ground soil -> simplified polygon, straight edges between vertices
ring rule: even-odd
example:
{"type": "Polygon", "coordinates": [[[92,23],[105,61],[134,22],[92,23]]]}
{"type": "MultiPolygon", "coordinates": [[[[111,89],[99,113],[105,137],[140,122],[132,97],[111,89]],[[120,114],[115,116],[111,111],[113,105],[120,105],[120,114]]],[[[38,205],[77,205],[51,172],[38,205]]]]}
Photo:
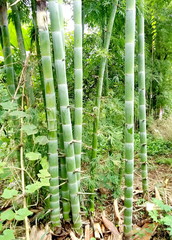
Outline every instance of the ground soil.
{"type": "MultiPolygon", "coordinates": [[[[95,214],[91,217],[85,214],[83,217],[84,225],[84,234],[82,239],[88,240],[95,237],[95,228],[99,228],[96,240],[97,239],[112,240],[118,240],[118,238],[114,238],[112,232],[117,230],[119,232],[123,232],[123,222],[124,202],[124,198],[122,197],[118,200],[118,204],[114,205],[114,200],[113,196],[111,192],[105,188],[101,189],[98,189],[98,201],[95,214]],[[89,236],[87,231],[86,237],[85,234],[86,225],[89,229],[89,236]],[[105,218],[105,223],[102,219],[102,212],[105,218]],[[115,205],[119,209],[115,210],[115,205]]],[[[149,164],[149,202],[153,198],[158,198],[162,199],[164,203],[172,206],[172,165],[162,164],[154,164],[155,159],[150,159],[149,164]]],[[[134,206],[133,219],[134,229],[137,229],[137,227],[143,228],[146,224],[150,224],[152,221],[149,216],[143,203],[143,199],[141,179],[140,172],[140,164],[136,161],[135,173],[134,182],[134,206]]],[[[162,240],[166,239],[168,240],[172,239],[169,235],[164,226],[157,226],[156,229],[151,236],[147,236],[147,238],[131,237],[129,239],[140,240],[162,240]]],[[[49,238],[48,237],[42,240],[67,240],[69,239],[76,240],[80,239],[75,235],[70,235],[71,229],[70,225],[65,224],[63,230],[59,232],[58,231],[49,238]]],[[[25,230],[23,225],[19,226],[16,226],[16,232],[20,239],[24,239],[24,236],[21,238],[25,230]]],[[[39,240],[36,236],[31,240],[39,240]]],[[[42,226],[44,232],[45,230],[45,226],[42,226]]],[[[122,236],[119,240],[124,238],[122,236]]],[[[33,229],[33,222],[32,224],[31,224],[33,229]]],[[[36,232],[39,232],[38,228],[36,232]]]]}

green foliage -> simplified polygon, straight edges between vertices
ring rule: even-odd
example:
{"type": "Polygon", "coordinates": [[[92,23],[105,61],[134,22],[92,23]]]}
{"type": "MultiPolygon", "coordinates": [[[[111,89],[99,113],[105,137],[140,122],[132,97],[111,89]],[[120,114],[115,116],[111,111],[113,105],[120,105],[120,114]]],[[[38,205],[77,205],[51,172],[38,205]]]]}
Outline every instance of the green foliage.
{"type": "Polygon", "coordinates": [[[32,135],[37,133],[38,131],[36,126],[32,124],[25,124],[27,125],[23,125],[21,129],[22,130],[28,135],[32,135]]]}
{"type": "Polygon", "coordinates": [[[166,204],[164,204],[162,200],[156,199],[152,199],[153,203],[159,208],[156,210],[149,211],[149,214],[152,219],[156,222],[162,225],[168,226],[167,227],[166,229],[169,233],[171,237],[172,235],[172,214],[171,216],[172,211],[172,207],[166,204]]]}
{"type": "Polygon", "coordinates": [[[26,158],[27,158],[32,161],[33,161],[37,160],[41,158],[41,154],[38,152],[28,152],[30,153],[26,153],[26,158]]]}
{"type": "Polygon", "coordinates": [[[16,219],[14,220],[21,221],[25,219],[25,217],[29,216],[33,214],[32,212],[27,209],[29,208],[22,208],[14,212],[13,210],[9,209],[3,212],[2,212],[0,216],[2,221],[16,219]]]}
{"type": "MultiPolygon", "coordinates": [[[[172,151],[172,142],[170,141],[164,140],[163,138],[159,138],[155,137],[149,133],[148,132],[147,139],[147,144],[148,156],[166,155],[168,156],[172,151]]],[[[139,139],[139,135],[137,132],[135,135],[135,151],[138,152],[139,152],[139,145],[140,141],[139,139]]]]}
{"type": "Polygon", "coordinates": [[[18,192],[17,190],[13,189],[5,189],[2,195],[0,196],[5,199],[9,199],[15,196],[17,196],[18,192]]]}
{"type": "Polygon", "coordinates": [[[14,234],[14,230],[8,229],[7,229],[3,231],[3,235],[0,235],[0,240],[5,240],[3,239],[8,240],[14,240],[15,238],[14,234]]]}

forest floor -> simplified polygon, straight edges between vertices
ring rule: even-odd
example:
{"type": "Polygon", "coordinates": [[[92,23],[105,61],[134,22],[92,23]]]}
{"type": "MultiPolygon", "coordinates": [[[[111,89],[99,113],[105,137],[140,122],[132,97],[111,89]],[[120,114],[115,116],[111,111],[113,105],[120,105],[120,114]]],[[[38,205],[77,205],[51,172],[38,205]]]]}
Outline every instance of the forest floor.
{"type": "MultiPolygon", "coordinates": [[[[172,239],[167,231],[165,226],[159,223],[153,221],[150,217],[148,213],[148,208],[152,208],[154,210],[155,205],[152,202],[152,198],[155,198],[164,202],[162,203],[172,206],[172,165],[166,164],[155,164],[156,159],[150,159],[149,170],[149,196],[148,203],[145,202],[143,198],[142,189],[141,191],[142,186],[140,172],[140,164],[136,162],[136,166],[134,182],[134,193],[133,226],[133,230],[131,234],[128,239],[135,240],[168,240],[172,239]]],[[[68,239],[77,240],[81,239],[88,240],[102,239],[103,240],[119,240],[124,239],[123,234],[123,223],[124,201],[123,197],[117,201],[112,198],[112,193],[105,188],[103,189],[99,189],[98,194],[99,203],[97,205],[95,214],[93,217],[89,217],[85,216],[84,223],[84,233],[82,238],[78,238],[71,229],[70,226],[65,225],[64,231],[56,235],[48,236],[44,237],[43,240],[63,240],[68,239]]],[[[158,210],[158,218],[161,219],[162,211],[158,210]]],[[[34,236],[34,237],[29,240],[40,240],[34,236]]]]}
{"type": "MultiPolygon", "coordinates": [[[[165,226],[159,223],[153,222],[148,213],[148,208],[156,209],[151,200],[155,198],[164,202],[163,203],[167,205],[172,206],[172,165],[166,164],[155,164],[155,159],[151,159],[149,167],[149,196],[148,203],[145,202],[143,198],[142,187],[142,183],[140,173],[140,164],[136,163],[136,167],[134,181],[134,192],[133,215],[133,228],[132,235],[127,239],[140,240],[168,240],[172,239],[169,235],[167,231],[165,226]]],[[[105,208],[104,213],[105,219],[102,215],[98,210],[94,218],[94,223],[99,230],[93,231],[95,232],[98,231],[100,236],[99,239],[117,240],[124,239],[122,236],[123,230],[123,220],[124,204],[124,200],[122,197],[118,202],[109,197],[104,203],[105,208]],[[115,225],[112,223],[116,223],[115,225]]],[[[158,218],[160,218],[162,214],[162,211],[157,211],[159,215],[158,218]]]]}
{"type": "MultiPolygon", "coordinates": [[[[155,205],[151,205],[152,201],[152,197],[163,201],[163,203],[172,206],[172,164],[155,164],[155,159],[150,159],[149,163],[149,199],[147,205],[143,198],[140,171],[140,164],[136,162],[134,185],[133,229],[132,234],[128,239],[137,240],[168,240],[172,239],[167,231],[165,226],[159,223],[153,222],[148,213],[148,208],[153,207],[154,210],[155,205]]],[[[57,231],[56,234],[52,233],[47,235],[49,231],[46,227],[42,225],[41,229],[32,223],[30,240],[69,240],[67,239],[77,240],[81,239],[88,240],[102,239],[103,240],[119,240],[124,239],[123,234],[123,223],[124,203],[124,199],[122,196],[119,200],[114,200],[110,191],[104,188],[105,189],[99,189],[98,194],[98,198],[99,202],[96,207],[96,211],[93,217],[83,216],[84,228],[84,233],[82,238],[78,238],[71,229],[71,225],[64,225],[64,229],[60,232],[57,231]]],[[[25,237],[21,238],[21,236],[25,230],[23,225],[19,226],[16,226],[16,235],[18,235],[18,239],[25,239],[25,237]]],[[[159,219],[163,213],[157,211],[159,215],[158,217],[159,219]]]]}

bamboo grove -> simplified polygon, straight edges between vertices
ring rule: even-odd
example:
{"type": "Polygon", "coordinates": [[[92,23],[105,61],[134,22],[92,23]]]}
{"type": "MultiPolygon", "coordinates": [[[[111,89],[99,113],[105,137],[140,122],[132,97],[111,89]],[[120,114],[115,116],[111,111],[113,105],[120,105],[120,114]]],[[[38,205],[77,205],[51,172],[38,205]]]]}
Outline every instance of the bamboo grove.
{"type": "MultiPolygon", "coordinates": [[[[64,19],[66,4],[61,0],[38,0],[24,1],[26,9],[29,9],[29,18],[32,23],[31,34],[32,32],[31,51],[26,50],[27,45],[24,35],[24,24],[22,20],[20,1],[10,0],[0,0],[0,36],[3,55],[4,87],[7,93],[1,107],[5,113],[4,122],[1,126],[0,133],[3,137],[6,132],[8,117],[13,117],[14,143],[17,147],[12,150],[15,157],[16,169],[20,170],[22,190],[22,209],[27,209],[28,214],[24,215],[24,221],[27,240],[29,240],[30,225],[29,220],[32,213],[29,210],[34,193],[38,198],[43,195],[48,215],[48,220],[51,224],[52,229],[61,229],[65,222],[70,223],[77,234],[82,235],[83,231],[82,215],[85,208],[89,216],[93,217],[96,210],[97,191],[95,181],[96,167],[101,164],[99,153],[101,129],[100,123],[101,119],[102,106],[111,93],[107,92],[108,84],[108,71],[113,74],[113,70],[109,66],[110,56],[116,54],[111,43],[115,31],[118,27],[118,21],[121,6],[125,6],[124,11],[125,15],[122,27],[125,29],[125,46],[122,66],[125,89],[123,99],[125,121],[123,150],[124,166],[121,159],[122,176],[124,181],[124,194],[124,233],[126,237],[132,232],[133,218],[134,165],[135,153],[134,149],[135,119],[135,108],[136,80],[138,80],[138,116],[140,140],[140,151],[139,156],[141,165],[140,174],[142,181],[142,189],[145,200],[149,199],[147,150],[146,103],[146,97],[145,36],[145,5],[144,0],[137,1],[133,0],[120,1],[116,0],[110,1],[104,19],[103,38],[101,42],[101,52],[98,65],[96,69],[98,74],[93,85],[85,86],[85,62],[89,64],[89,58],[85,59],[85,39],[87,34],[85,30],[85,19],[89,18],[89,13],[83,16],[85,12],[84,8],[88,3],[81,0],[69,1],[72,6],[73,30],[72,54],[68,57],[69,52],[67,42],[70,38],[66,30],[66,23],[64,19]],[[84,122],[87,112],[86,107],[90,97],[84,95],[84,89],[92,89],[94,85],[94,97],[91,107],[92,111],[89,116],[91,133],[89,141],[91,146],[87,147],[83,140],[85,128],[84,122]],[[18,66],[19,70],[15,72],[14,48],[11,43],[10,26],[9,21],[13,22],[16,36],[19,62],[18,66]],[[45,119],[39,122],[37,117],[27,117],[37,110],[37,104],[41,105],[40,115],[45,119]],[[89,181],[88,188],[84,187],[82,174],[88,168],[89,181]],[[82,160],[86,151],[88,151],[89,160],[83,164],[82,160]],[[38,131],[34,126],[40,124],[40,131],[43,136],[38,136],[38,131]],[[70,58],[72,68],[70,72],[66,61],[70,58]],[[68,80],[69,74],[73,74],[72,81],[68,80]],[[32,173],[30,174],[28,169],[32,169],[32,173]],[[27,151],[26,144],[30,145],[27,151]],[[39,156],[41,151],[44,157],[39,156]],[[104,97],[104,87],[106,93],[104,97]],[[136,63],[138,67],[136,72],[136,63]]],[[[118,40],[114,44],[118,47],[118,40]]],[[[114,175],[120,174],[114,171],[114,175]]],[[[91,33],[95,30],[92,28],[91,33]]]]}

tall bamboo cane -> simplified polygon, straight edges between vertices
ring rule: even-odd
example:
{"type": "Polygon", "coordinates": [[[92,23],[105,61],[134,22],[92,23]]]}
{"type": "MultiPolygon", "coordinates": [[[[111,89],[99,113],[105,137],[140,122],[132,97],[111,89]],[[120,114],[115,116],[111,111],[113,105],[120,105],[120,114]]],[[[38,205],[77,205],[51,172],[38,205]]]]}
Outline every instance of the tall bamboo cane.
{"type": "Polygon", "coordinates": [[[12,12],[12,16],[15,27],[15,28],[17,35],[18,45],[20,52],[20,58],[22,62],[23,64],[26,58],[26,53],[24,41],[22,31],[20,17],[18,8],[17,3],[15,3],[15,0],[10,0],[12,12]],[[15,4],[13,4],[14,2],[15,4]]]}
{"type": "Polygon", "coordinates": [[[76,170],[73,139],[71,120],[69,105],[68,89],[67,85],[66,74],[65,57],[64,44],[63,36],[61,28],[61,20],[60,18],[58,2],[54,0],[49,0],[49,5],[51,24],[53,42],[56,72],[57,76],[58,90],[60,106],[61,119],[62,123],[63,136],[65,153],[66,157],[66,162],[68,181],[72,213],[72,218],[74,225],[75,231],[81,232],[81,226],[80,205],[78,192],[78,188],[76,170]]]}
{"type": "Polygon", "coordinates": [[[3,46],[4,62],[6,74],[7,82],[7,88],[10,96],[13,97],[13,96],[15,92],[15,88],[14,71],[13,62],[11,50],[10,45],[10,38],[8,28],[7,9],[6,0],[1,0],[0,3],[0,24],[2,35],[3,46]]]}
{"type": "Polygon", "coordinates": [[[81,160],[82,139],[82,121],[83,103],[82,105],[83,97],[82,85],[83,83],[83,76],[82,55],[82,1],[80,0],[75,0],[73,1],[74,7],[74,58],[75,78],[75,107],[74,128],[74,136],[75,144],[74,142],[75,155],[76,167],[79,171],[77,175],[78,182],[78,186],[80,186],[80,180],[81,160]]]}
{"type": "MultiPolygon", "coordinates": [[[[93,132],[92,151],[92,159],[93,161],[96,157],[97,153],[97,140],[98,128],[99,120],[100,108],[102,92],[103,81],[104,75],[107,59],[106,57],[102,57],[101,61],[100,66],[99,76],[97,89],[96,100],[95,104],[97,112],[96,113],[93,128],[93,132]]],[[[104,50],[107,51],[108,51],[110,43],[114,21],[115,20],[116,12],[117,8],[118,0],[116,0],[113,2],[111,14],[109,20],[107,28],[106,38],[104,44],[104,50]]]]}
{"type": "Polygon", "coordinates": [[[126,121],[125,128],[125,161],[126,159],[125,166],[125,199],[124,203],[125,207],[124,218],[124,223],[125,229],[124,229],[126,236],[132,229],[132,223],[133,201],[133,181],[134,159],[134,63],[135,41],[135,0],[126,0],[126,12],[125,35],[125,123],[126,121]]]}
{"type": "Polygon", "coordinates": [[[37,19],[39,31],[39,35],[41,55],[44,79],[45,96],[46,104],[47,117],[48,127],[48,137],[49,141],[48,146],[49,170],[51,176],[50,183],[50,195],[51,193],[50,202],[50,207],[52,208],[51,219],[52,223],[56,226],[60,226],[60,214],[59,191],[59,170],[58,155],[57,151],[58,147],[57,138],[57,123],[56,116],[57,112],[56,105],[56,99],[54,85],[52,69],[51,57],[50,48],[50,43],[48,27],[48,21],[46,9],[46,0],[37,1],[37,19]]]}
{"type": "MultiPolygon", "coordinates": [[[[60,156],[60,172],[61,184],[61,189],[60,189],[62,201],[63,215],[63,219],[66,221],[70,221],[70,209],[71,211],[70,202],[69,190],[68,186],[67,177],[66,160],[65,156],[60,156]]],[[[60,126],[59,143],[59,148],[61,152],[61,154],[64,154],[64,148],[63,133],[62,126],[60,122],[60,126]]]]}
{"type": "Polygon", "coordinates": [[[141,146],[140,150],[140,154],[142,166],[142,185],[144,196],[147,197],[148,193],[148,180],[147,159],[147,143],[146,122],[146,107],[145,86],[145,44],[144,23],[144,0],[140,0],[140,12],[138,18],[138,75],[139,95],[139,116],[140,136],[140,142],[141,146]]]}
{"type": "MultiPolygon", "coordinates": [[[[107,59],[106,57],[102,57],[100,65],[99,75],[97,89],[95,104],[95,118],[93,124],[93,131],[92,148],[91,165],[92,165],[96,164],[94,163],[96,159],[97,155],[97,151],[98,143],[97,139],[98,135],[99,118],[100,112],[100,108],[102,92],[103,83],[104,75],[107,59]]],[[[111,37],[112,33],[113,26],[116,14],[118,2],[118,0],[114,0],[113,3],[111,12],[110,17],[108,23],[105,41],[104,42],[104,47],[103,47],[106,52],[108,52],[111,37]]],[[[91,197],[90,207],[91,211],[94,211],[94,196],[91,197]]],[[[91,191],[93,190],[91,189],[90,189],[91,191]]]]}

